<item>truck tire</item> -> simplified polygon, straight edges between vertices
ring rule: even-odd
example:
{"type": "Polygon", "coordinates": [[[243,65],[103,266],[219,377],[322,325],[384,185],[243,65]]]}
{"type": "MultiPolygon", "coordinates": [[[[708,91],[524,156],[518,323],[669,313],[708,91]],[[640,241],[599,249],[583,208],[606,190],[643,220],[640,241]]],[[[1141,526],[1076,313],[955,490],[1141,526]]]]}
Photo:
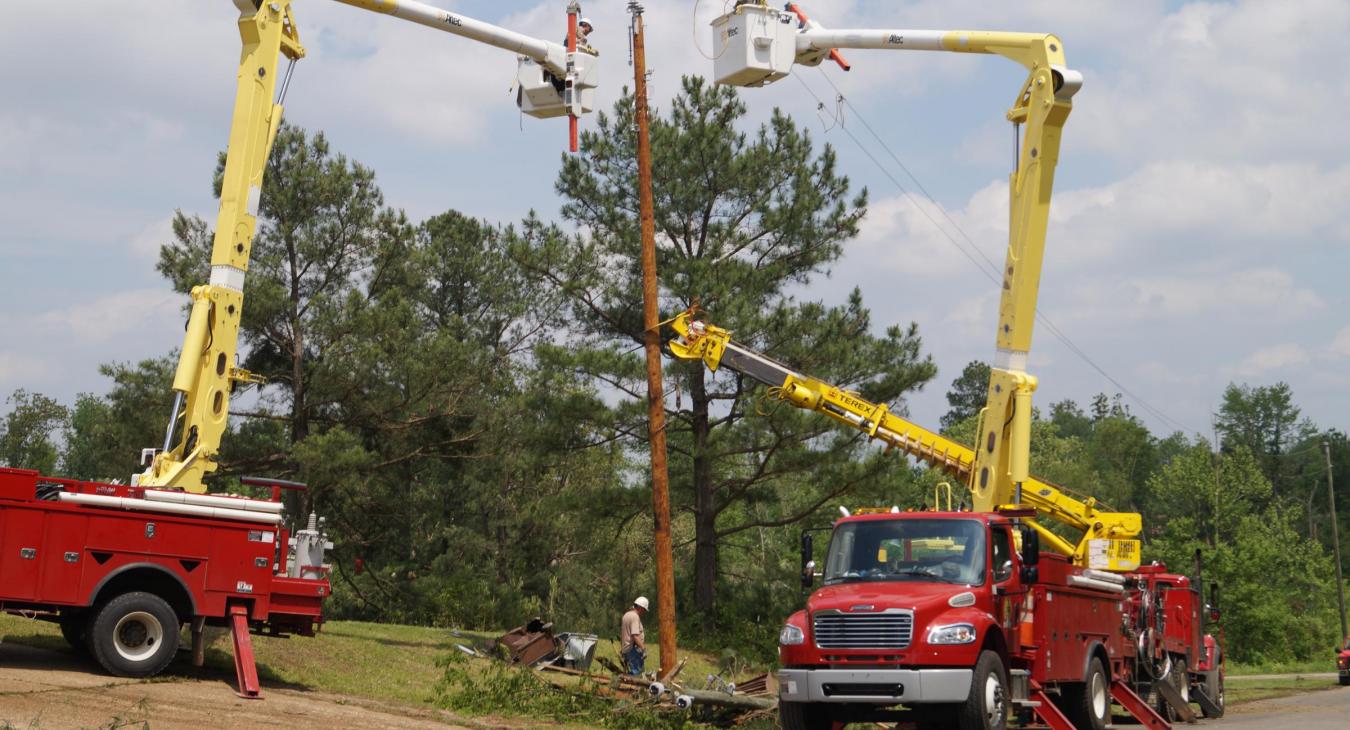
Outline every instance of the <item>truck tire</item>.
{"type": "Polygon", "coordinates": [[[1111,710],[1110,683],[1099,657],[1094,657],[1089,663],[1084,683],[1064,686],[1061,693],[1062,701],[1061,708],[1078,730],[1104,730],[1109,723],[1111,710]]]}
{"type": "Polygon", "coordinates": [[[827,713],[827,708],[818,704],[791,702],[779,702],[779,714],[780,724],[783,730],[832,730],[834,723],[827,713]]]}
{"type": "MultiPolygon", "coordinates": [[[[1225,712],[1224,691],[1224,681],[1221,669],[1215,669],[1204,673],[1203,678],[1205,694],[1217,708],[1212,711],[1207,711],[1205,705],[1201,705],[1202,713],[1204,717],[1213,719],[1222,718],[1225,712]]],[[[1343,679],[1342,684],[1348,684],[1343,679]]]]}
{"type": "Polygon", "coordinates": [[[89,625],[89,644],[95,658],[104,669],[115,676],[141,678],[155,675],[162,671],[174,657],[179,643],[180,620],[168,603],[158,596],[148,592],[131,592],[114,597],[100,608],[89,625]]]}
{"type": "Polygon", "coordinates": [[[59,618],[58,623],[62,636],[76,653],[86,657],[90,652],[88,641],[88,635],[89,617],[82,613],[63,613],[59,618]]]}
{"type": "Polygon", "coordinates": [[[1005,730],[1008,726],[1008,684],[1002,660],[996,652],[986,650],[981,652],[974,668],[970,693],[966,701],[958,706],[956,717],[958,730],[1005,730]]]}

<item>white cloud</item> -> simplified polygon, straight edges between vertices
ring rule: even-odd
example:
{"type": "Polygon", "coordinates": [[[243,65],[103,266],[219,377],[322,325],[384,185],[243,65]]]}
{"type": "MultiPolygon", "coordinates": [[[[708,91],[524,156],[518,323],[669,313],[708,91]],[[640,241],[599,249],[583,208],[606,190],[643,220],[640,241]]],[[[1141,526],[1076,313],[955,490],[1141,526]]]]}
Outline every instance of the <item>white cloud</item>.
{"type": "Polygon", "coordinates": [[[1328,353],[1334,356],[1345,357],[1350,357],[1350,327],[1345,327],[1336,334],[1328,348],[1328,353]]]}
{"type": "Polygon", "coordinates": [[[160,250],[162,246],[172,242],[173,238],[173,216],[168,216],[150,223],[129,238],[128,244],[131,250],[135,255],[151,261],[157,261],[160,250]]]}
{"type": "Polygon", "coordinates": [[[1263,348],[1252,353],[1238,364],[1234,369],[1235,374],[1245,377],[1256,377],[1271,371],[1285,369],[1305,364],[1311,359],[1309,353],[1302,347],[1296,344],[1286,343],[1263,348]]]}
{"type": "Polygon", "coordinates": [[[175,292],[158,289],[141,289],[117,293],[92,301],[53,310],[38,316],[37,320],[41,325],[55,329],[51,334],[72,336],[85,343],[105,342],[145,328],[167,329],[168,323],[182,316],[183,297],[175,292]]]}
{"type": "Polygon", "coordinates": [[[1262,321],[1283,321],[1298,318],[1325,305],[1317,291],[1298,286],[1290,273],[1275,268],[1255,268],[1228,272],[1197,271],[1186,274],[1115,276],[1100,276],[1082,280],[1070,289],[1072,301],[1076,302],[1071,316],[1076,319],[1091,319],[1107,316],[1120,320],[1178,319],[1253,318],[1262,321]]]}
{"type": "Polygon", "coordinates": [[[0,398],[7,396],[10,391],[16,388],[22,387],[28,382],[42,375],[45,369],[44,363],[26,354],[4,350],[0,355],[0,390],[0,398]]]}

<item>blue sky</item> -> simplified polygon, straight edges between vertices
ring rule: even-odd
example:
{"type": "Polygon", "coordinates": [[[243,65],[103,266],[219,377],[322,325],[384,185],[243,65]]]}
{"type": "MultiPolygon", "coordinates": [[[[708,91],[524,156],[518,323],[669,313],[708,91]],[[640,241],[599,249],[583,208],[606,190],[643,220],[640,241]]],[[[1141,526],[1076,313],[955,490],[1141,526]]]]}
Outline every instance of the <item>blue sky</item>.
{"type": "MultiPolygon", "coordinates": [[[[1350,272],[1350,151],[1344,139],[1350,92],[1342,50],[1350,28],[1350,5],[1340,0],[1270,2],[929,2],[815,2],[806,8],[829,27],[1054,31],[1085,82],[1065,131],[1042,288],[1041,310],[1103,369],[1139,398],[1130,404],[1154,429],[1207,432],[1225,384],[1288,381],[1305,413],[1323,427],[1350,429],[1350,296],[1344,283],[1350,272]]],[[[135,3],[86,0],[77,16],[59,3],[30,3],[11,8],[0,32],[0,77],[11,98],[0,117],[0,394],[24,387],[70,402],[77,392],[106,390],[96,365],[160,355],[181,341],[180,301],[152,268],[175,208],[214,218],[209,175],[227,136],[239,42],[233,2],[135,3]]],[[[797,68],[795,78],[743,92],[753,125],[778,105],[839,151],[842,171],[872,192],[871,212],[842,261],[800,296],[837,302],[859,285],[878,325],[916,321],[941,372],[910,404],[915,420],[934,426],[945,409],[943,394],[968,360],[992,356],[997,290],[949,239],[969,239],[993,261],[1003,261],[1011,133],[1002,117],[1024,74],[1003,58],[852,50],[853,70],[797,68]],[[905,197],[838,126],[830,128],[806,89],[831,100],[827,74],[855,106],[842,121],[896,175],[902,175],[862,124],[865,119],[935,198],[905,197]]],[[[566,136],[565,123],[520,118],[512,101],[512,54],[324,0],[296,0],[296,15],[310,55],[298,65],[286,107],[290,122],[326,132],[336,149],[374,169],[388,201],[418,219],[451,208],[496,221],[514,221],[531,209],[556,217],[559,205],[553,186],[566,136]]],[[[711,74],[709,22],[722,2],[646,2],[653,99],[663,106],[685,73],[711,74]]],[[[1040,327],[1031,359],[1040,405],[1119,389],[1040,327]]],[[[587,2],[602,55],[601,109],[628,83],[625,0],[587,2]]],[[[440,6],[548,39],[562,36],[565,2],[439,2],[440,6]]]]}

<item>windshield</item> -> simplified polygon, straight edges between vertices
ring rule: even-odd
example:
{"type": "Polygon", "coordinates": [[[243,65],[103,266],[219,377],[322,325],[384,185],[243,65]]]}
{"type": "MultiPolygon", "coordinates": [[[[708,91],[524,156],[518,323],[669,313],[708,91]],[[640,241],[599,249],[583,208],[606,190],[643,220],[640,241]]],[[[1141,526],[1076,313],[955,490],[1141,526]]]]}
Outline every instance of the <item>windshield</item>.
{"type": "Polygon", "coordinates": [[[824,575],[825,584],[861,581],[896,580],[921,580],[976,585],[983,585],[985,568],[984,525],[981,521],[966,519],[891,519],[845,523],[836,529],[831,540],[824,575]]]}

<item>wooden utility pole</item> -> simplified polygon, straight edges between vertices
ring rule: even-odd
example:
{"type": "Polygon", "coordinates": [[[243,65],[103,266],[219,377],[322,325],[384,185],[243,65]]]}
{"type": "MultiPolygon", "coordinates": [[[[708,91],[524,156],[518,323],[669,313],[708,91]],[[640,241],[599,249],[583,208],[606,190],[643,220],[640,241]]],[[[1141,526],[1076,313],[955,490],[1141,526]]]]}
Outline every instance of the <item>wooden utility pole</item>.
{"type": "Polygon", "coordinates": [[[1347,629],[1347,624],[1340,552],[1333,477],[1330,453],[1330,443],[1328,439],[1323,439],[1323,448],[1327,470],[1328,492],[1330,507],[1331,526],[1335,559],[1336,575],[1336,582],[1341,630],[1340,638],[1343,642],[1350,633],[1347,629]]]}
{"type": "Polygon", "coordinates": [[[637,160],[640,216],[644,338],[648,392],[649,436],[652,467],[652,490],[661,674],[665,675],[675,668],[677,656],[674,580],[670,522],[664,404],[659,331],[659,292],[657,282],[649,123],[642,4],[630,0],[628,7],[632,20],[632,58],[635,74],[634,114],[637,131],[637,160]]]}

